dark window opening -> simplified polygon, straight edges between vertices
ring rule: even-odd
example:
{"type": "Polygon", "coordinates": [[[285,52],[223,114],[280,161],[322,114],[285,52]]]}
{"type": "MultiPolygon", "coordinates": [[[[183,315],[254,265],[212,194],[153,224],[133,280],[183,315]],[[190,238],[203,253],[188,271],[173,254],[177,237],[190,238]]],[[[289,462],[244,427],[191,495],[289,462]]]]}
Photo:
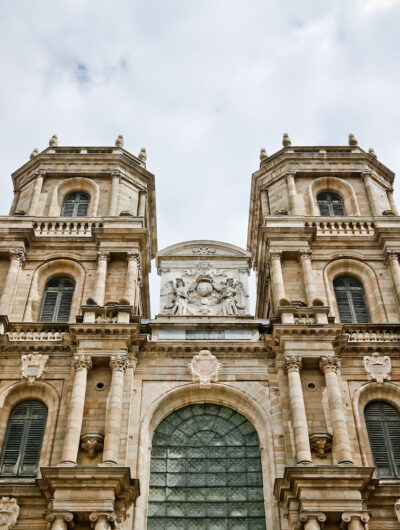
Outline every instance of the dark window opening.
{"type": "Polygon", "coordinates": [[[341,322],[344,323],[366,323],[370,322],[370,317],[363,286],[361,282],[357,278],[349,276],[340,276],[334,280],[333,285],[341,322]]]}
{"type": "Polygon", "coordinates": [[[64,217],[82,217],[87,216],[88,209],[90,201],[90,195],[84,192],[72,192],[67,195],[64,200],[61,216],[64,217]]]}
{"type": "Polygon", "coordinates": [[[334,193],[328,192],[324,192],[317,195],[317,200],[321,216],[346,216],[345,211],[344,204],[342,198],[338,195],[334,193]]]}
{"type": "Polygon", "coordinates": [[[70,313],[75,286],[74,281],[66,277],[57,277],[49,281],[46,286],[43,301],[40,320],[43,322],[68,322],[70,313]]]}

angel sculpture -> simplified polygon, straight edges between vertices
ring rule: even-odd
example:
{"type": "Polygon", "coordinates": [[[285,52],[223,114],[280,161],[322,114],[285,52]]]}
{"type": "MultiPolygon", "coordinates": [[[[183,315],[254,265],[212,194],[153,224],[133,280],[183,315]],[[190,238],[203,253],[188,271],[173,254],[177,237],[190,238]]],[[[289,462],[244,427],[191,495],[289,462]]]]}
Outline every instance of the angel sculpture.
{"type": "Polygon", "coordinates": [[[221,283],[220,295],[218,300],[221,304],[221,314],[225,316],[232,315],[237,315],[239,310],[243,310],[244,306],[239,305],[238,301],[236,300],[237,290],[233,278],[228,278],[225,283],[221,283]]]}
{"type": "MultiPolygon", "coordinates": [[[[186,315],[188,312],[188,297],[187,293],[185,289],[185,284],[182,278],[177,278],[176,281],[175,287],[172,286],[173,292],[172,290],[173,297],[172,301],[170,305],[165,305],[164,308],[166,310],[171,314],[176,315],[186,315]]],[[[170,293],[167,294],[170,295],[170,293]]]]}
{"type": "Polygon", "coordinates": [[[363,360],[364,368],[368,375],[368,380],[374,380],[379,383],[383,383],[385,379],[390,381],[391,363],[391,359],[387,356],[381,357],[378,352],[374,352],[371,356],[364,356],[363,360]]]}

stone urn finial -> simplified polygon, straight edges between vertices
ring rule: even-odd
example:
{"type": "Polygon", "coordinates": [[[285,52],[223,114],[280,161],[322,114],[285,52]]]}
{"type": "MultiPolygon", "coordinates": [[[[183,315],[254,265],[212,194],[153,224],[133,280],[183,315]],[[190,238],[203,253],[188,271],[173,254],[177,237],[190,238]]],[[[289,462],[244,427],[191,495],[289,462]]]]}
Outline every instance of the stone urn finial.
{"type": "Polygon", "coordinates": [[[260,153],[260,161],[262,161],[268,158],[268,156],[267,152],[265,148],[261,148],[260,153]]]}
{"type": "Polygon", "coordinates": [[[375,158],[377,158],[377,155],[374,149],[373,148],[369,148],[368,153],[369,151],[369,154],[375,158]]]}
{"type": "Polygon", "coordinates": [[[32,159],[38,155],[39,154],[39,150],[36,148],[35,147],[30,155],[30,159],[32,159]]]}
{"type": "Polygon", "coordinates": [[[348,137],[348,145],[351,146],[357,146],[358,144],[358,142],[354,134],[352,133],[350,133],[348,137]]]}
{"type": "Polygon", "coordinates": [[[55,134],[53,134],[49,141],[49,146],[52,147],[57,147],[58,145],[58,136],[55,134]]]}
{"type": "Polygon", "coordinates": [[[115,146],[118,147],[123,148],[124,146],[124,140],[123,135],[118,135],[118,136],[115,142],[115,146]]]}
{"type": "Polygon", "coordinates": [[[283,136],[282,143],[283,147],[290,147],[291,145],[291,140],[288,134],[289,133],[284,133],[283,136]]]}
{"type": "Polygon", "coordinates": [[[147,158],[146,148],[142,147],[139,153],[138,157],[142,162],[146,162],[147,158]]]}

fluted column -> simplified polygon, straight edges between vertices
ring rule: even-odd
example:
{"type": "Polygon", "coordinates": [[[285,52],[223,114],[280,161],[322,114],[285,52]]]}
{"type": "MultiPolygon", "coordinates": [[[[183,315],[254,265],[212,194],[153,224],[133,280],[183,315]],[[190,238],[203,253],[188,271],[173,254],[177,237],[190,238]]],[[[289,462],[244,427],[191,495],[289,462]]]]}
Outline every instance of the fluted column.
{"type": "Polygon", "coordinates": [[[139,193],[138,201],[138,205],[137,216],[140,217],[144,217],[146,212],[147,190],[140,190],[139,193]]]}
{"type": "Polygon", "coordinates": [[[106,418],[103,458],[103,463],[117,464],[118,462],[121,425],[124,384],[124,376],[128,366],[128,359],[126,355],[112,355],[110,359],[110,365],[112,372],[112,377],[107,409],[106,418]]]}
{"type": "Polygon", "coordinates": [[[296,172],[295,170],[291,170],[286,173],[286,176],[287,182],[290,210],[289,214],[293,215],[297,215],[299,214],[297,204],[297,192],[295,182],[295,176],[296,172]]]}
{"type": "Polygon", "coordinates": [[[94,299],[98,306],[103,306],[104,303],[106,284],[107,266],[110,260],[110,252],[101,251],[97,253],[98,264],[97,267],[95,288],[94,299]]]}
{"type": "Polygon", "coordinates": [[[116,216],[117,214],[118,201],[119,191],[119,187],[121,174],[117,171],[112,173],[112,182],[111,191],[110,204],[109,215],[112,216],[116,216]]]}
{"type": "Polygon", "coordinates": [[[93,512],[89,515],[89,519],[92,523],[94,530],[111,530],[111,523],[116,521],[115,513],[111,512],[93,512]]]}
{"type": "Polygon", "coordinates": [[[398,212],[396,204],[394,200],[393,191],[394,191],[393,188],[388,188],[387,193],[388,199],[392,212],[398,215],[398,212]]]}
{"type": "Polygon", "coordinates": [[[295,355],[285,356],[284,363],[284,368],[288,375],[290,404],[294,437],[296,452],[296,458],[297,464],[312,464],[306,413],[300,376],[300,372],[302,365],[302,360],[301,356],[295,355]]]}
{"type": "Polygon", "coordinates": [[[72,391],[65,435],[61,464],[76,464],[79,447],[85,401],[88,370],[92,367],[92,361],[90,356],[82,355],[76,355],[73,360],[73,366],[75,370],[75,377],[72,391]]]}
{"type": "Polygon", "coordinates": [[[129,305],[135,307],[136,295],[136,291],[138,280],[138,271],[140,260],[140,255],[138,251],[127,252],[127,260],[128,262],[126,279],[125,294],[124,298],[129,305]]]}
{"type": "Polygon", "coordinates": [[[31,199],[30,205],[28,210],[28,214],[29,216],[33,216],[37,215],[37,209],[41,192],[43,183],[44,177],[43,173],[39,172],[38,171],[36,178],[31,199]]]}
{"type": "Polygon", "coordinates": [[[333,432],[333,439],[339,464],[352,464],[352,458],[350,440],[347,427],[344,406],[342,401],[340,388],[338,379],[337,372],[340,367],[340,360],[337,356],[331,355],[329,356],[322,356],[320,362],[320,368],[325,377],[325,381],[327,392],[333,432]]]}
{"type": "Polygon", "coordinates": [[[386,262],[389,266],[392,278],[395,288],[397,296],[400,302],[400,265],[399,260],[400,250],[387,249],[386,252],[386,262]]]}
{"type": "Polygon", "coordinates": [[[304,523],[304,530],[319,530],[323,527],[319,524],[326,521],[326,515],[322,513],[304,513],[300,515],[300,521],[304,523]]]}
{"type": "Polygon", "coordinates": [[[281,264],[282,250],[275,249],[271,249],[269,253],[270,257],[271,269],[271,277],[272,287],[275,309],[281,305],[288,305],[289,303],[286,298],[283,279],[282,269],[281,264]]]}
{"type": "Polygon", "coordinates": [[[10,260],[10,264],[8,270],[7,277],[4,286],[0,301],[0,315],[8,315],[10,310],[19,274],[19,272],[23,265],[25,260],[25,252],[21,249],[11,249],[9,252],[10,260]]]}
{"type": "Polygon", "coordinates": [[[298,250],[298,258],[302,268],[307,301],[307,305],[311,307],[315,305],[322,305],[322,301],[316,298],[315,289],[315,281],[313,277],[313,273],[311,261],[312,257],[312,251],[306,248],[298,250]]]}
{"type": "Polygon", "coordinates": [[[347,530],[365,530],[366,527],[365,523],[368,523],[370,517],[368,513],[356,513],[346,512],[342,514],[342,519],[343,523],[347,524],[347,530]]]}
{"type": "Polygon", "coordinates": [[[378,210],[378,206],[376,202],[376,198],[373,181],[372,178],[372,172],[370,171],[366,171],[362,173],[364,180],[364,181],[372,213],[373,216],[378,216],[382,214],[382,212],[378,210]]]}

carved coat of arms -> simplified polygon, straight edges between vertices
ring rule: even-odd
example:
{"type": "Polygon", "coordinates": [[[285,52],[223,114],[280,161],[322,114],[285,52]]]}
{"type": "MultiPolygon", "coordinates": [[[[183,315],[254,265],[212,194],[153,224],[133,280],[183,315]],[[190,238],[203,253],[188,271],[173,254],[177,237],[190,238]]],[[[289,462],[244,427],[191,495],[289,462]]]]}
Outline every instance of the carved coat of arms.
{"type": "Polygon", "coordinates": [[[44,355],[39,353],[33,353],[31,354],[23,355],[21,358],[21,374],[23,378],[27,380],[31,383],[42,378],[46,364],[48,360],[48,355],[44,355]]]}
{"type": "Polygon", "coordinates": [[[5,497],[0,498],[0,530],[10,530],[16,524],[18,517],[20,509],[15,498],[5,497]]]}
{"type": "Polygon", "coordinates": [[[199,382],[201,387],[209,387],[212,382],[218,382],[218,372],[222,365],[218,361],[216,357],[208,350],[201,350],[198,354],[194,356],[192,360],[188,365],[192,375],[193,381],[199,382]]]}
{"type": "Polygon", "coordinates": [[[391,365],[391,361],[390,357],[386,356],[381,357],[378,352],[374,352],[371,356],[364,356],[363,360],[364,368],[368,375],[368,380],[374,380],[380,383],[384,382],[384,380],[390,380],[391,365]]]}

